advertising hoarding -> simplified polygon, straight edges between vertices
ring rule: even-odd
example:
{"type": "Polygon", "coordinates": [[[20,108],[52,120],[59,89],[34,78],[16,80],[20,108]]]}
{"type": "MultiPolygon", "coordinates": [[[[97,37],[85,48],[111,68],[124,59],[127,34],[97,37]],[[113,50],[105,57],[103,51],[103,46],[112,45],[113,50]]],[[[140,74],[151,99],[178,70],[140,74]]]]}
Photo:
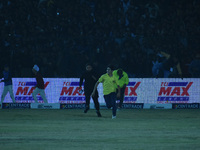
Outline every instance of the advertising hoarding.
{"type": "MultiPolygon", "coordinates": [[[[157,104],[178,103],[200,103],[200,79],[196,78],[179,79],[173,78],[162,78],[157,79],[151,78],[147,78],[143,79],[139,78],[129,78],[130,81],[126,88],[125,93],[125,98],[124,103],[143,103],[152,104],[159,103],[157,104]]],[[[47,99],[49,103],[77,104],[81,104],[85,103],[85,98],[84,93],[79,93],[79,78],[44,78],[45,86],[45,92],[47,99]]],[[[17,103],[34,103],[33,96],[32,98],[32,93],[36,84],[35,78],[13,78],[13,90],[15,98],[17,103]]],[[[105,103],[103,96],[103,88],[101,83],[98,87],[99,95],[99,103],[105,103]]],[[[4,103],[13,103],[8,92],[5,98],[4,103]]],[[[1,82],[0,87],[0,95],[2,94],[4,85],[1,82]]],[[[40,95],[37,96],[39,103],[42,103],[43,101],[40,95]]],[[[93,103],[92,99],[90,103],[93,103]]]]}

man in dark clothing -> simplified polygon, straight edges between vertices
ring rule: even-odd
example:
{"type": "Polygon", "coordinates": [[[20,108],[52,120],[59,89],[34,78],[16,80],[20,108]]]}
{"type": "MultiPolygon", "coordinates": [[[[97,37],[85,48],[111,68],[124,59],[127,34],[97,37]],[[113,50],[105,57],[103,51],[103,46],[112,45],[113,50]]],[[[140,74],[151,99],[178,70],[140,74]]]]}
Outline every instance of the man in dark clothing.
{"type": "MultiPolygon", "coordinates": [[[[79,90],[81,90],[81,87],[83,83],[83,80],[85,80],[84,85],[84,90],[86,101],[86,106],[84,112],[84,113],[88,113],[87,112],[90,108],[90,97],[93,91],[94,86],[98,79],[98,77],[96,73],[94,72],[91,64],[86,64],[86,72],[84,72],[80,79],[79,86],[79,90]]],[[[101,114],[99,110],[100,108],[98,100],[98,92],[96,89],[95,94],[96,95],[92,96],[92,100],[93,99],[95,106],[97,115],[99,116],[97,117],[101,117],[101,114]]]]}
{"type": "Polygon", "coordinates": [[[39,93],[42,98],[44,102],[44,103],[48,103],[48,102],[45,95],[44,88],[44,82],[42,76],[39,72],[39,67],[36,65],[35,64],[32,70],[36,77],[37,86],[36,84],[35,89],[32,94],[32,95],[36,103],[38,102],[36,95],[39,93]]]}
{"type": "Polygon", "coordinates": [[[15,100],[12,87],[12,78],[11,73],[9,69],[9,67],[10,66],[6,65],[4,67],[3,75],[4,79],[0,81],[0,83],[3,82],[4,82],[4,88],[1,98],[1,102],[2,104],[4,100],[7,93],[9,92],[10,94],[11,100],[12,98],[13,103],[15,103],[15,100]]]}

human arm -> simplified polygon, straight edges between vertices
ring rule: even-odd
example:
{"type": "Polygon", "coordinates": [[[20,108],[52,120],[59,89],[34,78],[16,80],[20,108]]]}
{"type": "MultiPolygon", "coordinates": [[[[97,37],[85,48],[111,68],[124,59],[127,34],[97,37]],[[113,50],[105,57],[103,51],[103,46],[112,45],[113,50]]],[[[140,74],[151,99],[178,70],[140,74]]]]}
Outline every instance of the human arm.
{"type": "Polygon", "coordinates": [[[3,79],[2,77],[1,82],[8,82],[12,80],[12,76],[10,71],[6,72],[5,70],[3,73],[3,79]]]}
{"type": "Polygon", "coordinates": [[[80,90],[83,83],[83,78],[84,80],[83,74],[80,78],[79,85],[79,90],[80,90]]]}
{"type": "Polygon", "coordinates": [[[99,79],[99,75],[96,73],[98,72],[92,71],[92,75],[91,76],[95,82],[99,79]]]}
{"type": "Polygon", "coordinates": [[[117,98],[120,98],[121,94],[121,90],[119,89],[121,89],[119,85],[118,84],[118,89],[117,98]]]}
{"type": "Polygon", "coordinates": [[[180,63],[178,63],[176,67],[177,67],[178,73],[181,78],[182,78],[182,71],[180,65],[180,63]]]}
{"type": "Polygon", "coordinates": [[[128,74],[124,72],[125,80],[124,86],[122,87],[126,88],[126,87],[129,83],[129,81],[128,74]]]}
{"type": "Polygon", "coordinates": [[[92,77],[96,82],[97,78],[93,75],[92,76],[92,77]]]}
{"type": "Polygon", "coordinates": [[[96,91],[98,86],[100,82],[98,81],[97,81],[94,87],[93,91],[91,95],[93,97],[95,95],[95,91],[96,91]]]}

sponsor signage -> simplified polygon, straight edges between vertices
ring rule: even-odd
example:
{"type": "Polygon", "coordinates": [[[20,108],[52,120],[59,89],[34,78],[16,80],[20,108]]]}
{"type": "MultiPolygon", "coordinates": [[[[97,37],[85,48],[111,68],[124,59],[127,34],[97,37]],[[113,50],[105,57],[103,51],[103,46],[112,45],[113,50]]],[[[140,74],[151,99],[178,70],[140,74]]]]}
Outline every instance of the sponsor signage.
{"type": "Polygon", "coordinates": [[[181,103],[177,104],[172,104],[172,108],[175,109],[199,109],[199,103],[181,103]]]}
{"type": "Polygon", "coordinates": [[[50,104],[42,103],[31,103],[31,109],[60,109],[60,104],[58,103],[48,103],[50,104]]]}
{"type": "Polygon", "coordinates": [[[143,109],[143,105],[145,104],[142,103],[124,103],[123,105],[122,103],[122,108],[129,109],[143,109]]]}
{"type": "Polygon", "coordinates": [[[175,102],[173,101],[180,102],[188,102],[190,98],[190,95],[189,90],[191,87],[193,83],[194,82],[161,82],[160,92],[159,90],[159,92],[157,101],[162,102],[175,102]]]}
{"type": "Polygon", "coordinates": [[[142,82],[129,82],[129,83],[126,88],[125,90],[125,94],[124,103],[135,103],[137,101],[138,95],[136,90],[137,90],[141,83],[142,82]]]}
{"type": "MultiPolygon", "coordinates": [[[[184,103],[200,103],[200,78],[189,78],[185,79],[173,78],[157,78],[159,79],[151,78],[143,78],[145,79],[137,78],[130,78],[129,81],[130,81],[125,90],[124,104],[136,103],[153,104],[172,104],[177,103],[175,104],[184,103]]],[[[79,92],[79,78],[44,78],[45,88],[45,92],[48,103],[74,104],[85,104],[85,97],[84,92],[79,92]]],[[[36,84],[35,78],[13,78],[13,92],[17,103],[35,103],[32,96],[32,93],[36,84]]],[[[105,102],[103,95],[103,85],[99,84],[98,88],[99,96],[99,101],[100,105],[104,104],[105,102]]],[[[4,103],[13,103],[8,92],[5,98],[4,103]]],[[[40,103],[44,103],[40,95],[37,95],[38,101],[40,103]]],[[[3,84],[0,84],[0,95],[2,94],[4,86],[3,84]]],[[[91,98],[91,104],[93,104],[93,100],[91,98]]]]}
{"type": "Polygon", "coordinates": [[[60,104],[60,109],[84,109],[85,107],[85,103],[82,103],[78,104],[60,104]]]}
{"type": "Polygon", "coordinates": [[[80,93],[79,90],[79,82],[63,82],[63,86],[61,91],[60,93],[59,102],[62,103],[71,103],[69,104],[76,103],[85,103],[85,99],[84,92],[80,93]]]}
{"type": "MultiPolygon", "coordinates": [[[[22,102],[31,103],[35,102],[32,96],[32,94],[35,88],[34,85],[35,87],[36,83],[35,81],[33,82],[29,81],[25,82],[26,81],[22,82],[20,81],[16,84],[18,84],[17,89],[15,95],[15,99],[18,103],[19,101],[22,102]]],[[[43,101],[42,97],[38,94],[37,96],[38,102],[43,102],[43,101]]],[[[46,88],[49,84],[49,82],[45,82],[45,90],[46,88]]]]}
{"type": "Polygon", "coordinates": [[[2,108],[5,109],[30,109],[30,103],[2,103],[2,108]]]}
{"type": "Polygon", "coordinates": [[[147,109],[172,109],[172,104],[144,104],[144,107],[142,108],[147,109]]]}

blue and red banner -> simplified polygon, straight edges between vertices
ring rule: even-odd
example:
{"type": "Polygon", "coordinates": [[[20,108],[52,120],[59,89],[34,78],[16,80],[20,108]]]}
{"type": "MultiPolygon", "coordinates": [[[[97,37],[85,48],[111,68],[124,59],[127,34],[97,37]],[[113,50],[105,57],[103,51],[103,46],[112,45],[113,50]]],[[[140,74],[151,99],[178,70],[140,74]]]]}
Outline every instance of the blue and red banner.
{"type": "MultiPolygon", "coordinates": [[[[200,103],[200,79],[196,78],[179,79],[171,78],[166,79],[166,78],[161,79],[147,78],[143,79],[137,78],[130,78],[129,81],[130,81],[125,90],[125,96],[124,103],[142,103],[153,104],[158,103],[162,104],[169,103],[200,103]]],[[[79,91],[79,78],[44,78],[45,87],[45,91],[46,97],[49,103],[75,104],[85,104],[85,96],[83,91],[83,93],[79,91]]],[[[34,103],[33,99],[32,94],[35,88],[36,82],[35,78],[13,78],[13,92],[17,103],[34,103]]],[[[99,95],[99,103],[105,103],[103,95],[103,87],[100,83],[98,87],[99,95]]],[[[13,103],[8,92],[5,98],[4,103],[13,103]]],[[[2,94],[4,86],[3,82],[0,86],[0,95],[2,94]]],[[[37,96],[39,103],[43,103],[43,100],[39,94],[37,96]]],[[[63,105],[63,107],[73,107],[70,105],[63,105]]],[[[92,98],[90,103],[93,103],[92,98]]]]}

